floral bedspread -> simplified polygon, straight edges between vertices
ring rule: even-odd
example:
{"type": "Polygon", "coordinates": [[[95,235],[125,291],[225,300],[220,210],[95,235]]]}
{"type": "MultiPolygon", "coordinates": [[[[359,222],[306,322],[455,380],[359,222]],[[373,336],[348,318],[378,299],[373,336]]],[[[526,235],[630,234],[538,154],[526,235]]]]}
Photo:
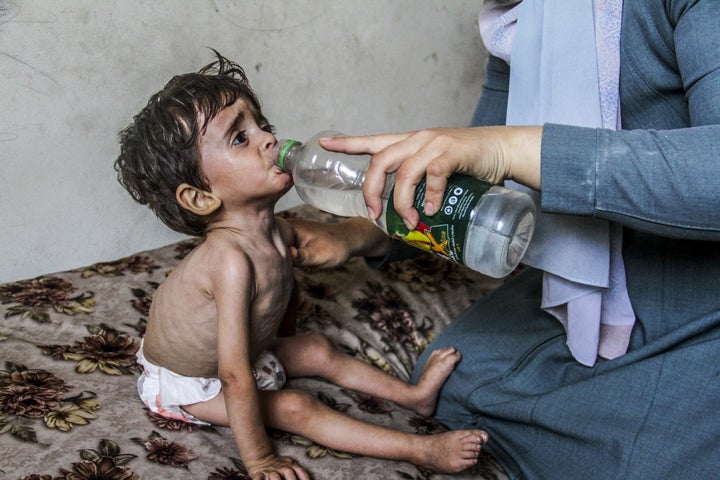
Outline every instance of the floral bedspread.
{"type": "MultiPolygon", "coordinates": [[[[152,479],[245,479],[245,472],[229,428],[198,426],[162,419],[148,412],[137,397],[135,384],[139,372],[134,355],[144,331],[150,300],[159,283],[194,245],[193,239],[113,261],[0,286],[0,479],[105,479],[109,480],[152,479]]],[[[300,331],[321,330],[347,352],[401,378],[408,379],[418,355],[451,319],[501,282],[432,256],[399,262],[384,270],[373,270],[359,257],[334,270],[295,269],[301,292],[298,325],[300,331]]],[[[504,473],[488,455],[482,455],[476,468],[453,477],[438,475],[403,462],[386,461],[334,451],[286,432],[270,431],[277,452],[298,459],[316,479],[507,479],[504,473]]],[[[291,380],[288,385],[310,391],[333,408],[367,421],[424,434],[444,430],[445,426],[381,399],[367,397],[314,378],[291,380]]],[[[303,205],[282,214],[332,222],[338,219],[303,205]]]]}

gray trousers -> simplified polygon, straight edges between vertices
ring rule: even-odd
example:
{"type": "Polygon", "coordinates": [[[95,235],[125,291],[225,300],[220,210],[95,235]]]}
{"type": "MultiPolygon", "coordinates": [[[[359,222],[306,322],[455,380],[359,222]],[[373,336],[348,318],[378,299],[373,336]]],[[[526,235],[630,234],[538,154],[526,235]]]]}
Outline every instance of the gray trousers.
{"type": "Polygon", "coordinates": [[[490,440],[485,448],[502,464],[511,478],[552,479],[662,479],[666,478],[703,479],[720,477],[720,314],[716,312],[663,328],[666,334],[650,339],[640,323],[635,329],[629,353],[612,361],[600,359],[593,368],[585,367],[574,360],[565,344],[566,338],[562,326],[552,317],[540,310],[541,271],[529,269],[479,301],[447,327],[420,358],[414,374],[415,381],[431,350],[451,346],[462,352],[462,360],[441,391],[436,418],[452,428],[481,428],[489,432],[490,440]]]}

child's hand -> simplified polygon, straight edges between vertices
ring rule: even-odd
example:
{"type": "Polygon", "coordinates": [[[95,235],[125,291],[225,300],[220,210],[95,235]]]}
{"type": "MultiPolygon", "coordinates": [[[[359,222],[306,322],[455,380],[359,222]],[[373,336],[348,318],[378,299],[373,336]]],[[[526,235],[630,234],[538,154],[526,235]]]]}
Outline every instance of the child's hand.
{"type": "Polygon", "coordinates": [[[246,463],[247,470],[252,480],[310,480],[310,476],[304,468],[295,462],[292,458],[284,456],[280,457],[273,454],[268,455],[255,461],[246,463]]]}

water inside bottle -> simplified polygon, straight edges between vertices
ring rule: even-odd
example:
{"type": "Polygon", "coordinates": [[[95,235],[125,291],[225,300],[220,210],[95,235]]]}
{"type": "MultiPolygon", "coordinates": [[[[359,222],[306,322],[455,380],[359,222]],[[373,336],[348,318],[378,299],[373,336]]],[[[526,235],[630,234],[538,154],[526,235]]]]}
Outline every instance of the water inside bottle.
{"type": "Polygon", "coordinates": [[[305,189],[297,188],[299,194],[305,202],[329,213],[345,217],[360,216],[367,216],[365,203],[362,195],[362,191],[352,190],[338,190],[332,186],[322,187],[315,185],[311,188],[305,189]]]}

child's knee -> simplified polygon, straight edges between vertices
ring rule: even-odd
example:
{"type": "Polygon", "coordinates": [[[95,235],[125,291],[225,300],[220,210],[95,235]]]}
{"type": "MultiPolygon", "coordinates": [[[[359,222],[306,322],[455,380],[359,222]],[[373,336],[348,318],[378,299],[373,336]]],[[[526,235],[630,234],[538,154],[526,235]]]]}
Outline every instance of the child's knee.
{"type": "Polygon", "coordinates": [[[313,333],[308,335],[308,349],[313,357],[313,361],[319,366],[327,366],[332,365],[334,359],[336,359],[341,353],[327,336],[321,333],[313,333]]]}
{"type": "Polygon", "coordinates": [[[303,423],[312,421],[315,416],[314,412],[317,407],[319,402],[314,396],[307,392],[299,390],[284,390],[282,393],[283,397],[282,400],[281,415],[283,419],[293,425],[299,425],[303,423]]]}

